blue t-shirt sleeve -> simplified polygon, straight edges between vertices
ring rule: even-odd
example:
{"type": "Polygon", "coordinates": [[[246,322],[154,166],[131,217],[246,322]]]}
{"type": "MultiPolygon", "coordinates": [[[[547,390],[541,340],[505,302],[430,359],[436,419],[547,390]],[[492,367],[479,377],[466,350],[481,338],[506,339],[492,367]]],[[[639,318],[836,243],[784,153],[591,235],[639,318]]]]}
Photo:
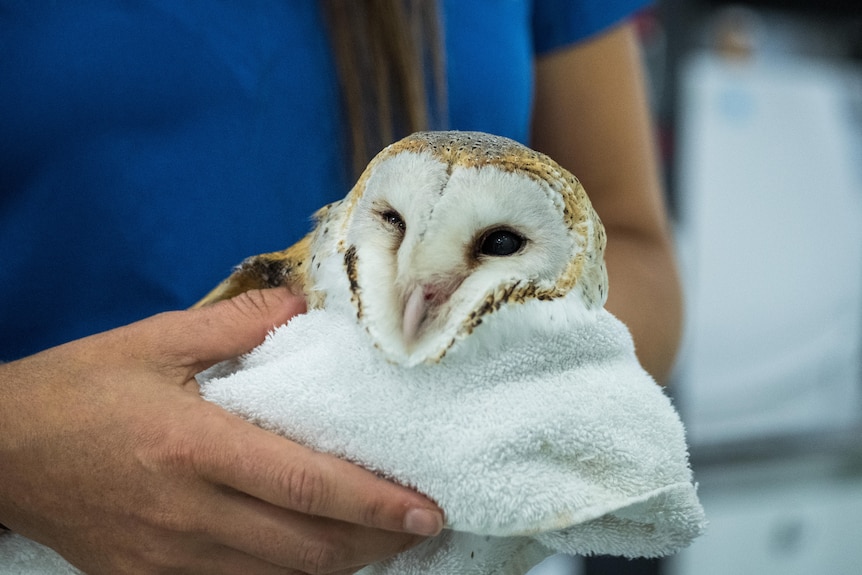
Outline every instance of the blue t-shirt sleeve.
{"type": "Polygon", "coordinates": [[[534,50],[536,54],[543,54],[566,46],[586,38],[619,22],[652,3],[652,0],[534,0],[532,19],[534,50]]]}

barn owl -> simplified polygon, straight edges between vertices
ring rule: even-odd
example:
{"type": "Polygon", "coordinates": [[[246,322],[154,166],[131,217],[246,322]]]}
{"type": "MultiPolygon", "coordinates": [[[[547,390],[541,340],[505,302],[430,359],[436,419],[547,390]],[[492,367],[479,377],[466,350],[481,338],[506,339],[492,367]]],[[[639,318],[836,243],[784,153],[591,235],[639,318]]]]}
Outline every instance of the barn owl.
{"type": "Polygon", "coordinates": [[[607,277],[603,257],[605,234],[601,223],[579,181],[551,158],[506,138],[479,132],[418,132],[384,149],[369,165],[347,197],[318,211],[315,229],[287,250],[250,257],[197,305],[205,305],[251,289],[286,285],[307,295],[310,308],[351,309],[376,346],[391,361],[407,366],[440,360],[455,343],[470,334],[489,315],[504,307],[536,300],[551,300],[573,294],[586,312],[603,307],[607,292],[607,277]]]}
{"type": "MultiPolygon", "coordinates": [[[[675,552],[702,532],[704,519],[692,479],[683,427],[668,398],[638,363],[628,329],[603,308],[607,292],[603,227],[578,180],[550,158],[505,138],[467,131],[416,133],[384,149],[369,165],[347,197],[318,211],[314,230],[287,250],[250,257],[197,305],[202,306],[256,288],[286,286],[306,296],[310,311],[275,329],[256,350],[197,375],[203,397],[246,419],[316,450],[333,454],[427,495],[445,511],[444,532],[401,554],[363,569],[362,575],[522,575],[552,552],[656,557],[675,552]]],[[[0,574],[78,573],[52,551],[19,535],[0,538],[0,574]]]]}

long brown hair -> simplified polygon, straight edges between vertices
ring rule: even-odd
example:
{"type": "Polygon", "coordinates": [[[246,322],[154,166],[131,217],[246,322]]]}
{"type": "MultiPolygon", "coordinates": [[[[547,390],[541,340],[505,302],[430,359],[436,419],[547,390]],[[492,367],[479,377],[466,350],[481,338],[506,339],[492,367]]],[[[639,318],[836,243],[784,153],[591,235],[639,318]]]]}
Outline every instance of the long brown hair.
{"type": "Polygon", "coordinates": [[[393,141],[414,131],[445,127],[446,109],[446,90],[442,35],[437,3],[433,0],[321,0],[328,25],[350,130],[352,169],[357,177],[374,154],[393,141]]]}

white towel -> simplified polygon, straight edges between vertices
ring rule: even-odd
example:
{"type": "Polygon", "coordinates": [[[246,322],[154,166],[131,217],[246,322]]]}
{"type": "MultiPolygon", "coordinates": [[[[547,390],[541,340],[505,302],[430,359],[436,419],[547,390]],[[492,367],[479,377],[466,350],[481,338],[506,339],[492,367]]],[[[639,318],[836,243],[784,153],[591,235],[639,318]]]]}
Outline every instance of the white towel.
{"type": "MultiPolygon", "coordinates": [[[[385,361],[353,317],[326,310],[310,311],[273,332],[261,346],[237,361],[221,364],[199,376],[204,397],[256,423],[309,446],[355,462],[429,496],[445,510],[447,525],[442,534],[392,559],[366,568],[362,575],[521,575],[553,552],[653,557],[674,553],[703,531],[704,517],[692,480],[682,425],[668,398],[637,362],[628,329],[605,310],[584,314],[582,303],[570,298],[520,305],[491,314],[473,335],[457,343],[439,363],[406,368],[385,361]]],[[[19,536],[0,536],[0,574],[77,573],[52,552],[19,536]]]]}
{"type": "Polygon", "coordinates": [[[52,550],[24,537],[17,534],[0,532],[0,574],[5,575],[80,575],[80,571],[73,567],[52,550]]]}
{"type": "Polygon", "coordinates": [[[703,530],[704,516],[693,485],[682,424],[665,393],[638,364],[628,329],[605,309],[587,314],[575,296],[551,301],[534,301],[490,314],[474,334],[457,343],[439,363],[405,367],[384,360],[354,318],[332,311],[314,310],[272,333],[264,344],[239,361],[217,367],[199,377],[204,397],[262,426],[311,447],[347,459],[428,495],[445,510],[447,530],[440,536],[389,561],[366,568],[365,574],[522,574],[552,552],[654,557],[670,554],[685,546],[703,530]]]}

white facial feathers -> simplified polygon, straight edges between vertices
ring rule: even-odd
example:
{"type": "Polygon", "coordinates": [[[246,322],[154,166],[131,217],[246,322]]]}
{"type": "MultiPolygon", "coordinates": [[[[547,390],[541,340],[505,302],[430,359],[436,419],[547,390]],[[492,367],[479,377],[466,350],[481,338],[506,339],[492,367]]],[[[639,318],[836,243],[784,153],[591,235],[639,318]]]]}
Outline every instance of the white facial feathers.
{"type": "MultiPolygon", "coordinates": [[[[607,289],[602,254],[604,236],[600,224],[577,181],[550,159],[505,138],[463,132],[417,133],[386,149],[371,163],[339,212],[336,250],[343,258],[347,282],[339,282],[372,340],[391,360],[409,365],[439,359],[455,341],[469,334],[487,315],[528,300],[560,298],[574,290],[585,270],[592,282],[602,283],[599,297],[585,298],[585,309],[601,307],[607,289]]],[[[327,306],[333,302],[330,285],[327,306]]]]}

